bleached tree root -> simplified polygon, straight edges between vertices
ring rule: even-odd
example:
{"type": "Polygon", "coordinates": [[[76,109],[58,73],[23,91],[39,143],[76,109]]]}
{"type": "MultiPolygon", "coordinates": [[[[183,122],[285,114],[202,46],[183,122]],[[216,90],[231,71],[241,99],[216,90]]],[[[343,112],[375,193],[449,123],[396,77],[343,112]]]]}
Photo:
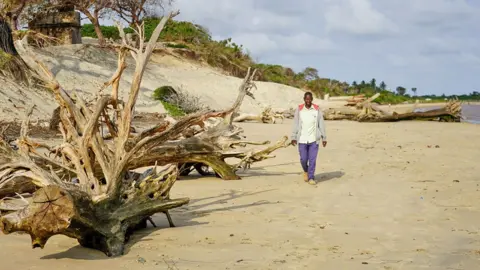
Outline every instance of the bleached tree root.
{"type": "Polygon", "coordinates": [[[253,163],[270,158],[273,151],[288,146],[286,137],[274,144],[261,149],[243,149],[248,145],[266,145],[270,142],[253,142],[245,140],[242,134],[243,130],[232,125],[233,115],[239,108],[245,96],[251,94],[255,72],[249,69],[245,78],[239,88],[237,99],[231,108],[220,112],[204,112],[187,116],[176,122],[165,122],[136,134],[132,132],[133,110],[137,100],[144,71],[161,31],[168,20],[178,13],[174,13],[164,16],[154,31],[149,42],[144,44],[143,28],[139,27],[140,41],[137,49],[127,44],[122,28],[118,27],[123,41],[119,48],[118,69],[104,87],[111,87],[111,95],[100,94],[94,104],[89,104],[76,93],[67,93],[55,79],[52,73],[20,44],[25,62],[33,70],[37,71],[44,86],[51,89],[59,106],[59,129],[64,140],[57,145],[48,145],[35,141],[28,136],[29,117],[34,107],[29,110],[14,148],[0,136],[0,191],[12,198],[0,197],[0,228],[4,233],[23,232],[30,234],[33,248],[43,248],[51,236],[60,234],[77,239],[82,246],[100,250],[109,256],[123,255],[125,244],[132,232],[147,225],[148,218],[156,213],[165,213],[170,225],[174,226],[168,210],[188,203],[188,198],[170,199],[170,191],[178,176],[177,163],[196,162],[210,165],[223,179],[240,179],[235,173],[240,168],[246,169],[253,163]],[[127,51],[131,54],[136,63],[129,95],[126,101],[118,99],[119,84],[127,51]],[[36,190],[29,201],[18,191],[27,185],[34,185],[36,190]],[[144,166],[155,166],[141,174],[131,172],[144,166]],[[224,161],[230,158],[236,158],[240,161],[232,166],[224,161]],[[168,165],[163,171],[157,171],[157,165],[168,165]],[[104,136],[102,129],[108,129],[108,136],[104,136]],[[45,150],[47,154],[43,154],[39,149],[45,150]]]}
{"type": "Polygon", "coordinates": [[[279,122],[279,118],[283,121],[285,117],[283,114],[275,113],[272,111],[271,107],[267,107],[262,113],[258,115],[254,114],[241,114],[237,116],[233,119],[233,122],[246,122],[251,121],[263,123],[274,124],[279,122]]]}
{"type": "Polygon", "coordinates": [[[54,185],[44,187],[34,193],[30,204],[21,210],[0,217],[1,230],[6,234],[22,231],[30,234],[33,248],[43,248],[51,236],[61,234],[77,239],[82,246],[99,250],[110,256],[118,256],[123,254],[126,241],[133,230],[146,219],[157,212],[166,212],[170,209],[184,205],[190,200],[186,198],[172,200],[168,199],[168,192],[175,180],[176,174],[169,175],[154,175],[141,186],[125,191],[120,200],[108,201],[92,204],[87,193],[71,189],[64,189],[54,185]],[[162,186],[160,192],[157,186],[162,186]],[[167,176],[167,180],[162,179],[167,176]]]}

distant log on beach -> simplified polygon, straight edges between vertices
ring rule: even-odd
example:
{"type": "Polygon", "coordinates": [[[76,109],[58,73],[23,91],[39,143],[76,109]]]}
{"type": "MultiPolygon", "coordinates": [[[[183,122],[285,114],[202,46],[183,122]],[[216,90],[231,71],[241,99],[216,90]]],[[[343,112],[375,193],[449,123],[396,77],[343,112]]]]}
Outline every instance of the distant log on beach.
{"type": "Polygon", "coordinates": [[[283,121],[285,117],[283,114],[278,114],[280,113],[273,112],[271,107],[267,107],[261,114],[238,114],[233,120],[233,122],[240,122],[253,121],[272,124],[278,123],[278,120],[281,119],[283,123],[283,121]]]}
{"type": "Polygon", "coordinates": [[[414,120],[422,120],[448,122],[460,122],[462,117],[462,105],[460,101],[456,100],[451,100],[442,108],[421,112],[414,112],[416,105],[412,108],[411,112],[403,113],[391,112],[380,107],[378,104],[372,103],[372,102],[381,95],[377,94],[372,97],[362,102],[355,103],[356,109],[350,108],[328,109],[324,114],[326,120],[349,120],[361,122],[392,122],[414,120]]]}

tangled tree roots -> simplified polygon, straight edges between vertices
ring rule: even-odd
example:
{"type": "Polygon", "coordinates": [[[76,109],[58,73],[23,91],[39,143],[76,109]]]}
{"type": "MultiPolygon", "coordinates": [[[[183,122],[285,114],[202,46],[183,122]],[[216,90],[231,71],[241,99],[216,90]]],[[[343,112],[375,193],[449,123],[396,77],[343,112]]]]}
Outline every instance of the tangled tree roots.
{"type": "MultiPolygon", "coordinates": [[[[162,18],[146,46],[141,39],[138,49],[128,45],[122,28],[118,27],[123,41],[119,46],[118,69],[104,87],[112,87],[111,95],[100,95],[94,104],[89,104],[76,93],[68,94],[55,79],[52,73],[23,47],[21,54],[27,64],[40,75],[44,85],[52,90],[59,106],[59,128],[64,140],[56,145],[48,145],[34,141],[28,136],[29,117],[24,122],[15,149],[0,136],[0,192],[4,197],[0,201],[0,229],[7,234],[14,232],[26,232],[31,235],[32,247],[43,248],[51,236],[60,234],[75,238],[83,246],[100,250],[109,256],[123,255],[125,243],[133,231],[146,225],[146,220],[155,213],[165,213],[173,226],[168,210],[189,203],[189,198],[170,199],[170,191],[178,176],[177,163],[201,163],[210,166],[224,179],[240,179],[235,173],[240,168],[248,169],[251,164],[272,157],[271,152],[289,145],[286,136],[274,144],[258,149],[242,149],[248,145],[266,145],[270,142],[253,142],[244,139],[241,128],[232,125],[232,115],[236,112],[254,84],[252,80],[255,73],[249,70],[239,89],[237,100],[230,109],[219,112],[203,112],[187,116],[178,121],[165,121],[151,128],[132,134],[132,114],[140,89],[143,73],[160,33],[168,20],[178,13],[172,13],[162,18]],[[136,63],[129,95],[126,101],[118,99],[119,82],[125,67],[125,56],[130,52],[136,63]],[[155,166],[142,174],[131,171],[145,166],[155,166]],[[226,158],[238,158],[238,162],[232,165],[225,162],[226,158]],[[160,171],[157,165],[167,165],[160,171]],[[108,130],[108,134],[103,134],[102,129],[108,130]]],[[[140,26],[138,31],[142,37],[144,32],[140,26]]],[[[28,111],[28,116],[32,113],[33,107],[28,111]]]]}

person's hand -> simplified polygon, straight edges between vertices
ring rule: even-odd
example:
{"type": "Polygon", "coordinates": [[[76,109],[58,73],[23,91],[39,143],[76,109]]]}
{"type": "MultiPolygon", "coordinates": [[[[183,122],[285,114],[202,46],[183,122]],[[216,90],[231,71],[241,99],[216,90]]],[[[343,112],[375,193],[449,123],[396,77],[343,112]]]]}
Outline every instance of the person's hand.
{"type": "Polygon", "coordinates": [[[295,146],[297,145],[297,140],[292,140],[291,143],[294,147],[295,146]]]}
{"type": "Polygon", "coordinates": [[[327,141],[322,141],[323,148],[324,147],[328,146],[327,145],[327,141]]]}

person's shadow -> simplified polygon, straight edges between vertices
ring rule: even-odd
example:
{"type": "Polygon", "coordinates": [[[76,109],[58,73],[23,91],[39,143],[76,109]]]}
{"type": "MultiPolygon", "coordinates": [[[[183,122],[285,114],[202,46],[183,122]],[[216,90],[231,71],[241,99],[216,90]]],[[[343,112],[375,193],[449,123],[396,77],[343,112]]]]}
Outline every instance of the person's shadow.
{"type": "Polygon", "coordinates": [[[316,182],[319,183],[335,179],[343,177],[345,174],[344,172],[340,171],[335,171],[333,172],[329,172],[325,173],[317,174],[315,178],[316,178],[316,182]]]}

